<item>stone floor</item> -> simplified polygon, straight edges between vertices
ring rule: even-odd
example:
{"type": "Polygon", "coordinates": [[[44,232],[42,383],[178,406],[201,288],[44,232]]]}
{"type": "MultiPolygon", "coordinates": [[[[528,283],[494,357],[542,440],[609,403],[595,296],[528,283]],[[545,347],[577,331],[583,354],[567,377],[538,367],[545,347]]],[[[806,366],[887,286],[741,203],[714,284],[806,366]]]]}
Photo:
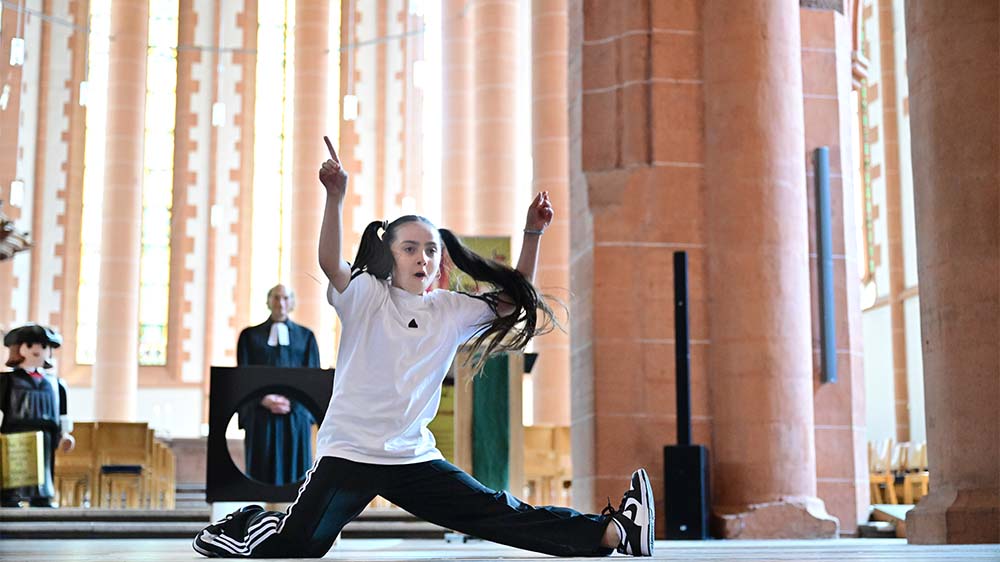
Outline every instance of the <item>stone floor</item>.
{"type": "MultiPolygon", "coordinates": [[[[753,541],[657,542],[654,560],[705,562],[752,562],[779,561],[824,562],[885,562],[1000,561],[1000,545],[953,545],[925,546],[909,545],[899,539],[841,539],[826,541],[753,541]]],[[[191,549],[189,541],[177,539],[126,539],[118,540],[0,540],[0,559],[21,562],[77,562],[158,561],[168,562],[204,560],[191,549]]],[[[547,559],[551,557],[484,542],[453,544],[442,540],[344,539],[324,559],[354,561],[367,560],[383,562],[410,560],[460,560],[465,561],[514,559],[518,560],[547,559]]]]}

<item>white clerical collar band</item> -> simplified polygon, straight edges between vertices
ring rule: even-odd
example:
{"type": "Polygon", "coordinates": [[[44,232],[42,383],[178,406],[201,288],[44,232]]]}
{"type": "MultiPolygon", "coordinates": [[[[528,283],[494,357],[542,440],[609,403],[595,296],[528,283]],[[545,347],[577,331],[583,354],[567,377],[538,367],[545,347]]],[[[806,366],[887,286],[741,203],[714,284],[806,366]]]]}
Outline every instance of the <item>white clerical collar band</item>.
{"type": "Polygon", "coordinates": [[[289,346],[289,332],[286,323],[282,322],[274,322],[271,326],[269,337],[267,343],[270,347],[279,346],[289,346]]]}

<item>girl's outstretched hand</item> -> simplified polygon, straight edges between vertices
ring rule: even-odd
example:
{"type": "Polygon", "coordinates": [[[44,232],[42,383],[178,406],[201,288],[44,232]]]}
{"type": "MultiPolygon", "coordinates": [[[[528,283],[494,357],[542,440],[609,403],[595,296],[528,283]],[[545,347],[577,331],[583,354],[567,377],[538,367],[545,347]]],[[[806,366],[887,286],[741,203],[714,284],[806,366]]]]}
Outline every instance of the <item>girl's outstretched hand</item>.
{"type": "Polygon", "coordinates": [[[319,171],[319,179],[326,189],[329,196],[335,196],[338,201],[342,201],[346,192],[346,187],[348,175],[343,169],[340,161],[328,137],[324,135],[324,139],[331,157],[323,163],[319,171]]]}
{"type": "Polygon", "coordinates": [[[553,218],[554,214],[553,208],[547,191],[542,191],[537,194],[529,207],[526,223],[526,230],[542,231],[549,226],[553,218]]]}

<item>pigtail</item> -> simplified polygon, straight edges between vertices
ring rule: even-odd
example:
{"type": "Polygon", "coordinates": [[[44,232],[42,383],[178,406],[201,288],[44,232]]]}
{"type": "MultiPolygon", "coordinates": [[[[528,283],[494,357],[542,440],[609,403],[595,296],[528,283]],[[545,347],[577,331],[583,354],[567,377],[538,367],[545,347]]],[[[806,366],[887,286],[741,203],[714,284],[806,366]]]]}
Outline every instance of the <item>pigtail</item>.
{"type": "Polygon", "coordinates": [[[372,221],[363,232],[356,257],[351,267],[352,279],[363,273],[368,273],[379,279],[388,279],[393,269],[394,261],[388,246],[378,234],[380,228],[385,230],[386,226],[385,221],[372,221]]]}
{"type": "Polygon", "coordinates": [[[499,262],[483,258],[469,249],[448,229],[439,229],[440,236],[454,265],[474,279],[494,285],[498,291],[478,296],[488,304],[495,314],[500,303],[514,305],[514,311],[506,316],[496,315],[490,323],[484,325],[479,333],[472,341],[472,351],[483,350],[476,364],[477,368],[491,355],[506,351],[517,351],[523,349],[532,337],[549,332],[558,324],[550,307],[531,282],[518,271],[499,262]]]}

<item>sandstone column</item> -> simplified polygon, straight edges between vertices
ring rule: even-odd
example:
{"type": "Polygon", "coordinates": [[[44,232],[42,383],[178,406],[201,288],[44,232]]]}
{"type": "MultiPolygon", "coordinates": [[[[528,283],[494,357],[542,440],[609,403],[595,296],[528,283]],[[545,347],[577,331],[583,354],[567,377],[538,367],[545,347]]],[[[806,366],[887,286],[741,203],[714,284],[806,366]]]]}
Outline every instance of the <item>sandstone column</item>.
{"type": "MultiPolygon", "coordinates": [[[[565,0],[534,0],[532,4],[532,51],[533,193],[548,191],[556,212],[553,222],[541,240],[541,257],[535,283],[541,290],[569,302],[569,148],[567,98],[568,14],[565,0]]],[[[537,425],[569,426],[569,334],[557,330],[535,340],[535,349],[540,355],[532,374],[533,392],[533,420],[537,425]]]]}
{"type": "Polygon", "coordinates": [[[98,333],[94,373],[95,416],[98,420],[131,421],[135,419],[138,378],[138,325],[141,224],[148,30],[148,2],[144,0],[115,0],[111,10],[111,41],[109,59],[105,176],[98,314],[98,333]]]}
{"type": "Polygon", "coordinates": [[[473,126],[474,108],[472,93],[473,71],[473,54],[471,30],[472,15],[465,8],[467,4],[466,0],[447,0],[443,3],[442,24],[442,171],[442,224],[458,234],[471,234],[475,224],[475,194],[474,173],[475,153],[473,143],[474,133],[473,126]]]}
{"type": "Polygon", "coordinates": [[[292,315],[295,321],[315,331],[321,327],[321,311],[328,306],[325,299],[326,283],[316,283],[326,278],[318,267],[317,245],[325,199],[325,193],[317,178],[319,166],[329,156],[322,137],[331,133],[326,129],[327,117],[327,74],[329,19],[329,0],[300,0],[295,7],[295,70],[292,206],[290,216],[292,221],[290,283],[296,294],[296,308],[292,315]]]}
{"type": "Polygon", "coordinates": [[[1000,253],[1000,182],[999,172],[1000,76],[998,72],[998,3],[964,0],[946,3],[908,2],[906,17],[915,206],[930,484],[930,492],[907,517],[908,541],[915,543],[1000,543],[1000,411],[996,406],[1000,397],[1000,253]]]}
{"type": "Polygon", "coordinates": [[[837,524],[817,498],[811,364],[809,272],[799,9],[797,1],[754,3],[707,0],[704,5],[703,41],[705,108],[705,187],[707,191],[711,394],[713,422],[713,502],[720,534],[727,538],[813,538],[837,536],[837,524]]]}
{"type": "Polygon", "coordinates": [[[525,210],[517,207],[516,113],[517,45],[518,0],[481,0],[471,4],[473,27],[475,113],[474,118],[476,232],[468,234],[503,236],[520,235],[525,210]]]}

